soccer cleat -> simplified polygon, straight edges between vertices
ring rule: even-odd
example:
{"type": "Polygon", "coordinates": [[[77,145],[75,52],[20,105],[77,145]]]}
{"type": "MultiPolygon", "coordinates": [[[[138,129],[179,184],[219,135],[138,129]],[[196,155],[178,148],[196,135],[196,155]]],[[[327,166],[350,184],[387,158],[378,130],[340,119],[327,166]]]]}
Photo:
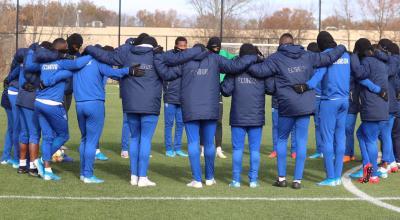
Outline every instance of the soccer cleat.
{"type": "Polygon", "coordinates": [[[51,172],[46,172],[45,170],[43,179],[47,181],[51,180],[56,181],[62,180],[60,179],[62,178],[58,176],[51,172]]]}
{"type": "Polygon", "coordinates": [[[369,182],[371,184],[377,184],[381,181],[380,180],[378,176],[372,176],[374,177],[370,177],[369,182]]]}
{"type": "Polygon", "coordinates": [[[1,165],[8,165],[10,163],[8,161],[10,160],[4,160],[0,162],[1,165]]]}
{"type": "Polygon", "coordinates": [[[241,182],[233,181],[229,184],[229,187],[234,188],[240,188],[241,184],[239,183],[241,182]]]}
{"type": "Polygon", "coordinates": [[[326,179],[322,181],[316,184],[319,186],[336,186],[336,179],[326,179]]]}
{"type": "Polygon", "coordinates": [[[121,158],[128,159],[129,159],[129,152],[127,151],[121,151],[121,158]]]}
{"type": "Polygon", "coordinates": [[[350,174],[351,179],[352,178],[356,178],[356,179],[364,177],[363,176],[363,171],[361,168],[360,170],[354,173],[350,174]]]}
{"type": "Polygon", "coordinates": [[[296,189],[301,189],[301,183],[299,182],[293,182],[292,184],[292,188],[298,190],[296,189]]]}
{"type": "Polygon", "coordinates": [[[224,154],[221,147],[217,147],[216,150],[216,155],[218,158],[225,159],[227,158],[224,154]]]}
{"type": "Polygon", "coordinates": [[[80,181],[84,181],[84,178],[86,178],[82,175],[80,175],[80,181]]]}
{"type": "Polygon", "coordinates": [[[137,186],[138,184],[138,176],[134,175],[131,175],[131,179],[130,184],[134,186],[137,186]]]}
{"type": "Polygon", "coordinates": [[[296,152],[292,152],[294,153],[291,153],[291,157],[292,159],[296,159],[297,155],[296,152]]]}
{"type": "Polygon", "coordinates": [[[250,182],[249,187],[251,188],[255,188],[259,187],[259,185],[257,181],[252,181],[254,182],[250,182]]]}
{"type": "Polygon", "coordinates": [[[273,183],[273,186],[278,187],[287,187],[287,181],[285,180],[279,181],[279,179],[277,180],[273,183]]]}
{"type": "Polygon", "coordinates": [[[216,184],[216,182],[214,178],[213,179],[207,180],[205,182],[206,186],[211,186],[216,184]]]}
{"type": "Polygon", "coordinates": [[[343,163],[346,163],[351,161],[351,156],[345,155],[343,158],[343,163]]]}
{"type": "Polygon", "coordinates": [[[371,176],[373,168],[371,164],[369,163],[367,164],[363,167],[363,177],[358,180],[361,183],[365,183],[369,182],[369,180],[371,176]]]}
{"type": "Polygon", "coordinates": [[[277,152],[275,151],[273,151],[269,154],[268,158],[272,158],[270,159],[275,158],[277,157],[277,152]]]}
{"type": "Polygon", "coordinates": [[[390,162],[389,169],[390,167],[390,172],[393,173],[399,172],[398,171],[398,167],[396,162],[392,162],[391,164],[390,162]]]}
{"type": "Polygon", "coordinates": [[[34,166],[35,165],[38,171],[38,175],[41,177],[45,176],[44,175],[44,169],[43,162],[41,158],[38,158],[40,159],[36,159],[34,162],[34,166]]]}
{"type": "Polygon", "coordinates": [[[167,153],[165,154],[167,157],[171,157],[172,158],[176,156],[175,152],[173,150],[169,150],[165,152],[167,153]]]}
{"type": "Polygon", "coordinates": [[[75,160],[73,158],[68,156],[69,155],[64,154],[63,157],[62,163],[63,162],[71,163],[75,160]]]}
{"type": "Polygon", "coordinates": [[[322,153],[315,153],[310,156],[309,155],[309,159],[314,159],[323,158],[322,153]]]}
{"type": "Polygon", "coordinates": [[[192,181],[186,185],[187,187],[196,188],[202,188],[203,186],[202,187],[202,182],[199,182],[194,180],[192,181]]]}
{"type": "Polygon", "coordinates": [[[15,160],[8,160],[8,164],[10,164],[14,169],[18,169],[19,167],[19,161],[15,160]]]}
{"type": "Polygon", "coordinates": [[[38,176],[38,171],[35,167],[34,169],[29,169],[29,170],[28,174],[33,177],[38,177],[39,175],[38,176]]]}
{"type": "Polygon", "coordinates": [[[95,176],[93,176],[88,178],[86,177],[85,176],[83,182],[86,183],[90,184],[93,183],[95,184],[104,183],[104,180],[100,179],[95,176]]]}
{"type": "Polygon", "coordinates": [[[336,178],[335,181],[335,185],[338,186],[342,185],[342,181],[341,178],[336,178]]]}
{"type": "Polygon", "coordinates": [[[19,174],[24,174],[28,173],[27,167],[25,166],[19,166],[17,172],[19,174]]]}
{"type": "Polygon", "coordinates": [[[139,177],[138,183],[138,187],[151,187],[156,186],[156,183],[153,182],[148,179],[148,177],[139,177]]]}
{"type": "Polygon", "coordinates": [[[188,157],[188,154],[181,150],[177,150],[179,151],[175,151],[175,153],[177,156],[184,157],[188,157]]]}
{"type": "Polygon", "coordinates": [[[378,169],[377,176],[384,179],[387,178],[388,178],[388,172],[384,172],[386,171],[383,169],[382,170],[378,169]]]}
{"type": "Polygon", "coordinates": [[[110,159],[101,152],[98,153],[96,153],[95,158],[96,160],[105,161],[109,160],[110,159]]]}

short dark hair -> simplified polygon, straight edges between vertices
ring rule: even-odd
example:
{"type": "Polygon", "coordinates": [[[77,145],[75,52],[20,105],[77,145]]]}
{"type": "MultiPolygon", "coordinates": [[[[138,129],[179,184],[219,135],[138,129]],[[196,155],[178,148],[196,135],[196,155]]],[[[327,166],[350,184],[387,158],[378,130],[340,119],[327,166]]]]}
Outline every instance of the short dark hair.
{"type": "Polygon", "coordinates": [[[114,51],[114,47],[107,45],[105,46],[101,49],[108,51],[114,51]]]}
{"type": "Polygon", "coordinates": [[[54,40],[52,44],[53,44],[53,47],[58,44],[65,44],[68,42],[64,39],[62,38],[58,38],[54,40]]]}
{"type": "Polygon", "coordinates": [[[74,45],[81,47],[83,43],[83,39],[81,35],[77,33],[74,33],[67,38],[67,42],[70,48],[73,44],[74,45]]]}
{"type": "Polygon", "coordinates": [[[42,47],[46,49],[51,50],[52,48],[52,43],[51,43],[48,41],[44,41],[39,45],[42,47]]]}
{"type": "Polygon", "coordinates": [[[287,42],[293,43],[294,39],[292,34],[288,33],[283,33],[285,34],[282,34],[279,40],[279,44],[284,44],[289,43],[287,42]]]}
{"type": "Polygon", "coordinates": [[[175,41],[175,45],[179,44],[178,43],[178,42],[182,42],[182,41],[187,43],[187,39],[185,37],[181,36],[180,36],[178,37],[177,37],[175,41]]]}
{"type": "Polygon", "coordinates": [[[307,47],[307,51],[316,52],[316,53],[321,52],[319,47],[318,46],[317,42],[311,42],[307,47]]]}

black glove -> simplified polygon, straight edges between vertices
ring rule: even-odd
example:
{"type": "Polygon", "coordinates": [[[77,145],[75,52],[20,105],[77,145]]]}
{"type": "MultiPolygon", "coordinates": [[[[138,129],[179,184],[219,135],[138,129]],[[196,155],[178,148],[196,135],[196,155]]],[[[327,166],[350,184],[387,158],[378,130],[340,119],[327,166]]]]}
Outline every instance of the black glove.
{"type": "Polygon", "coordinates": [[[46,89],[48,87],[44,85],[43,81],[41,81],[39,85],[39,89],[42,90],[46,89]]]}
{"type": "Polygon", "coordinates": [[[378,94],[379,96],[380,97],[385,101],[387,102],[388,100],[388,94],[386,90],[385,89],[381,89],[381,92],[378,94]]]}
{"type": "Polygon", "coordinates": [[[159,45],[153,49],[154,53],[157,54],[163,53],[164,51],[162,46],[159,45]]]}
{"type": "Polygon", "coordinates": [[[26,82],[23,86],[23,89],[29,92],[34,92],[36,88],[33,84],[27,82],[27,84],[26,82]]]}
{"type": "Polygon", "coordinates": [[[3,86],[4,90],[7,90],[9,86],[9,83],[7,78],[5,78],[3,82],[3,86]]]}
{"type": "Polygon", "coordinates": [[[145,70],[141,68],[140,69],[140,64],[136,64],[132,66],[129,69],[129,74],[130,76],[141,77],[145,74],[145,70]]]}
{"type": "Polygon", "coordinates": [[[308,85],[306,84],[297,84],[293,86],[293,89],[297,92],[295,93],[302,94],[308,90],[309,90],[308,85]]]}

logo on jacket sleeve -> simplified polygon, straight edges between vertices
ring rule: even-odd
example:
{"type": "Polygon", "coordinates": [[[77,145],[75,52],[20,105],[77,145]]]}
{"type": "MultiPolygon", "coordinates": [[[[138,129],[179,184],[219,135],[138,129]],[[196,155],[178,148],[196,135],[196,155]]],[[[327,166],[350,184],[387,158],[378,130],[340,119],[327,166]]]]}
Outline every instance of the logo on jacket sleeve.
{"type": "Polygon", "coordinates": [[[43,64],[42,66],[42,70],[58,70],[59,65],[57,64],[43,64]]]}

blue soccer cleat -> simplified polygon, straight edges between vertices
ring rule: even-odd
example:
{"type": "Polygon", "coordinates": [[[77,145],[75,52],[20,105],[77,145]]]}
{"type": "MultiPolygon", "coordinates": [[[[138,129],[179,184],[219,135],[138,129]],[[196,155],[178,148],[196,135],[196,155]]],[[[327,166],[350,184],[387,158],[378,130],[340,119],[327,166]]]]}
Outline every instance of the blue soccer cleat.
{"type": "Polygon", "coordinates": [[[233,181],[229,184],[229,187],[234,188],[240,188],[241,184],[239,183],[241,182],[233,181]]]}
{"type": "Polygon", "coordinates": [[[9,165],[11,165],[14,169],[18,169],[19,167],[19,161],[17,160],[11,159],[13,160],[9,160],[7,161],[9,165]]]}
{"type": "Polygon", "coordinates": [[[82,175],[80,175],[80,181],[84,181],[84,178],[86,178],[82,175]]]}
{"type": "Polygon", "coordinates": [[[388,178],[388,173],[383,170],[379,170],[377,171],[377,175],[380,179],[381,178],[385,179],[388,178]]]}
{"type": "Polygon", "coordinates": [[[68,156],[69,155],[64,154],[63,157],[62,163],[63,162],[71,163],[75,161],[74,160],[73,158],[68,156]]]}
{"type": "Polygon", "coordinates": [[[93,177],[84,177],[84,178],[83,182],[85,183],[92,184],[90,183],[99,184],[104,182],[104,180],[100,179],[95,176],[91,176],[93,177]]]}
{"type": "Polygon", "coordinates": [[[251,183],[250,181],[249,187],[251,188],[255,188],[259,187],[259,185],[257,181],[252,181],[251,183]]]}
{"type": "Polygon", "coordinates": [[[312,154],[310,157],[309,155],[309,159],[316,159],[323,158],[323,157],[322,153],[316,153],[312,154]]]}
{"type": "Polygon", "coordinates": [[[316,185],[320,186],[336,186],[336,179],[326,179],[321,182],[316,185]]]}
{"type": "Polygon", "coordinates": [[[38,175],[41,177],[44,177],[44,169],[43,162],[41,158],[39,158],[34,161],[34,165],[35,165],[38,171],[38,175]]]}
{"type": "Polygon", "coordinates": [[[189,157],[187,156],[189,155],[181,150],[177,150],[179,151],[175,151],[175,153],[177,156],[184,157],[189,157]]]}
{"type": "Polygon", "coordinates": [[[47,181],[51,180],[56,181],[62,180],[60,179],[62,178],[58,176],[51,172],[46,172],[45,170],[43,179],[47,181]]]}
{"type": "Polygon", "coordinates": [[[352,178],[359,179],[357,178],[362,178],[363,176],[363,171],[361,168],[360,170],[354,173],[350,174],[350,177],[352,178]]]}
{"type": "Polygon", "coordinates": [[[342,181],[341,178],[336,178],[335,181],[336,186],[338,186],[342,185],[342,181]]]}
{"type": "Polygon", "coordinates": [[[176,155],[175,151],[171,150],[166,151],[166,154],[164,154],[168,157],[171,157],[172,158],[176,156],[176,155]]]}
{"type": "Polygon", "coordinates": [[[110,159],[101,152],[98,153],[96,153],[95,158],[96,160],[105,161],[109,160],[110,159]]]}

